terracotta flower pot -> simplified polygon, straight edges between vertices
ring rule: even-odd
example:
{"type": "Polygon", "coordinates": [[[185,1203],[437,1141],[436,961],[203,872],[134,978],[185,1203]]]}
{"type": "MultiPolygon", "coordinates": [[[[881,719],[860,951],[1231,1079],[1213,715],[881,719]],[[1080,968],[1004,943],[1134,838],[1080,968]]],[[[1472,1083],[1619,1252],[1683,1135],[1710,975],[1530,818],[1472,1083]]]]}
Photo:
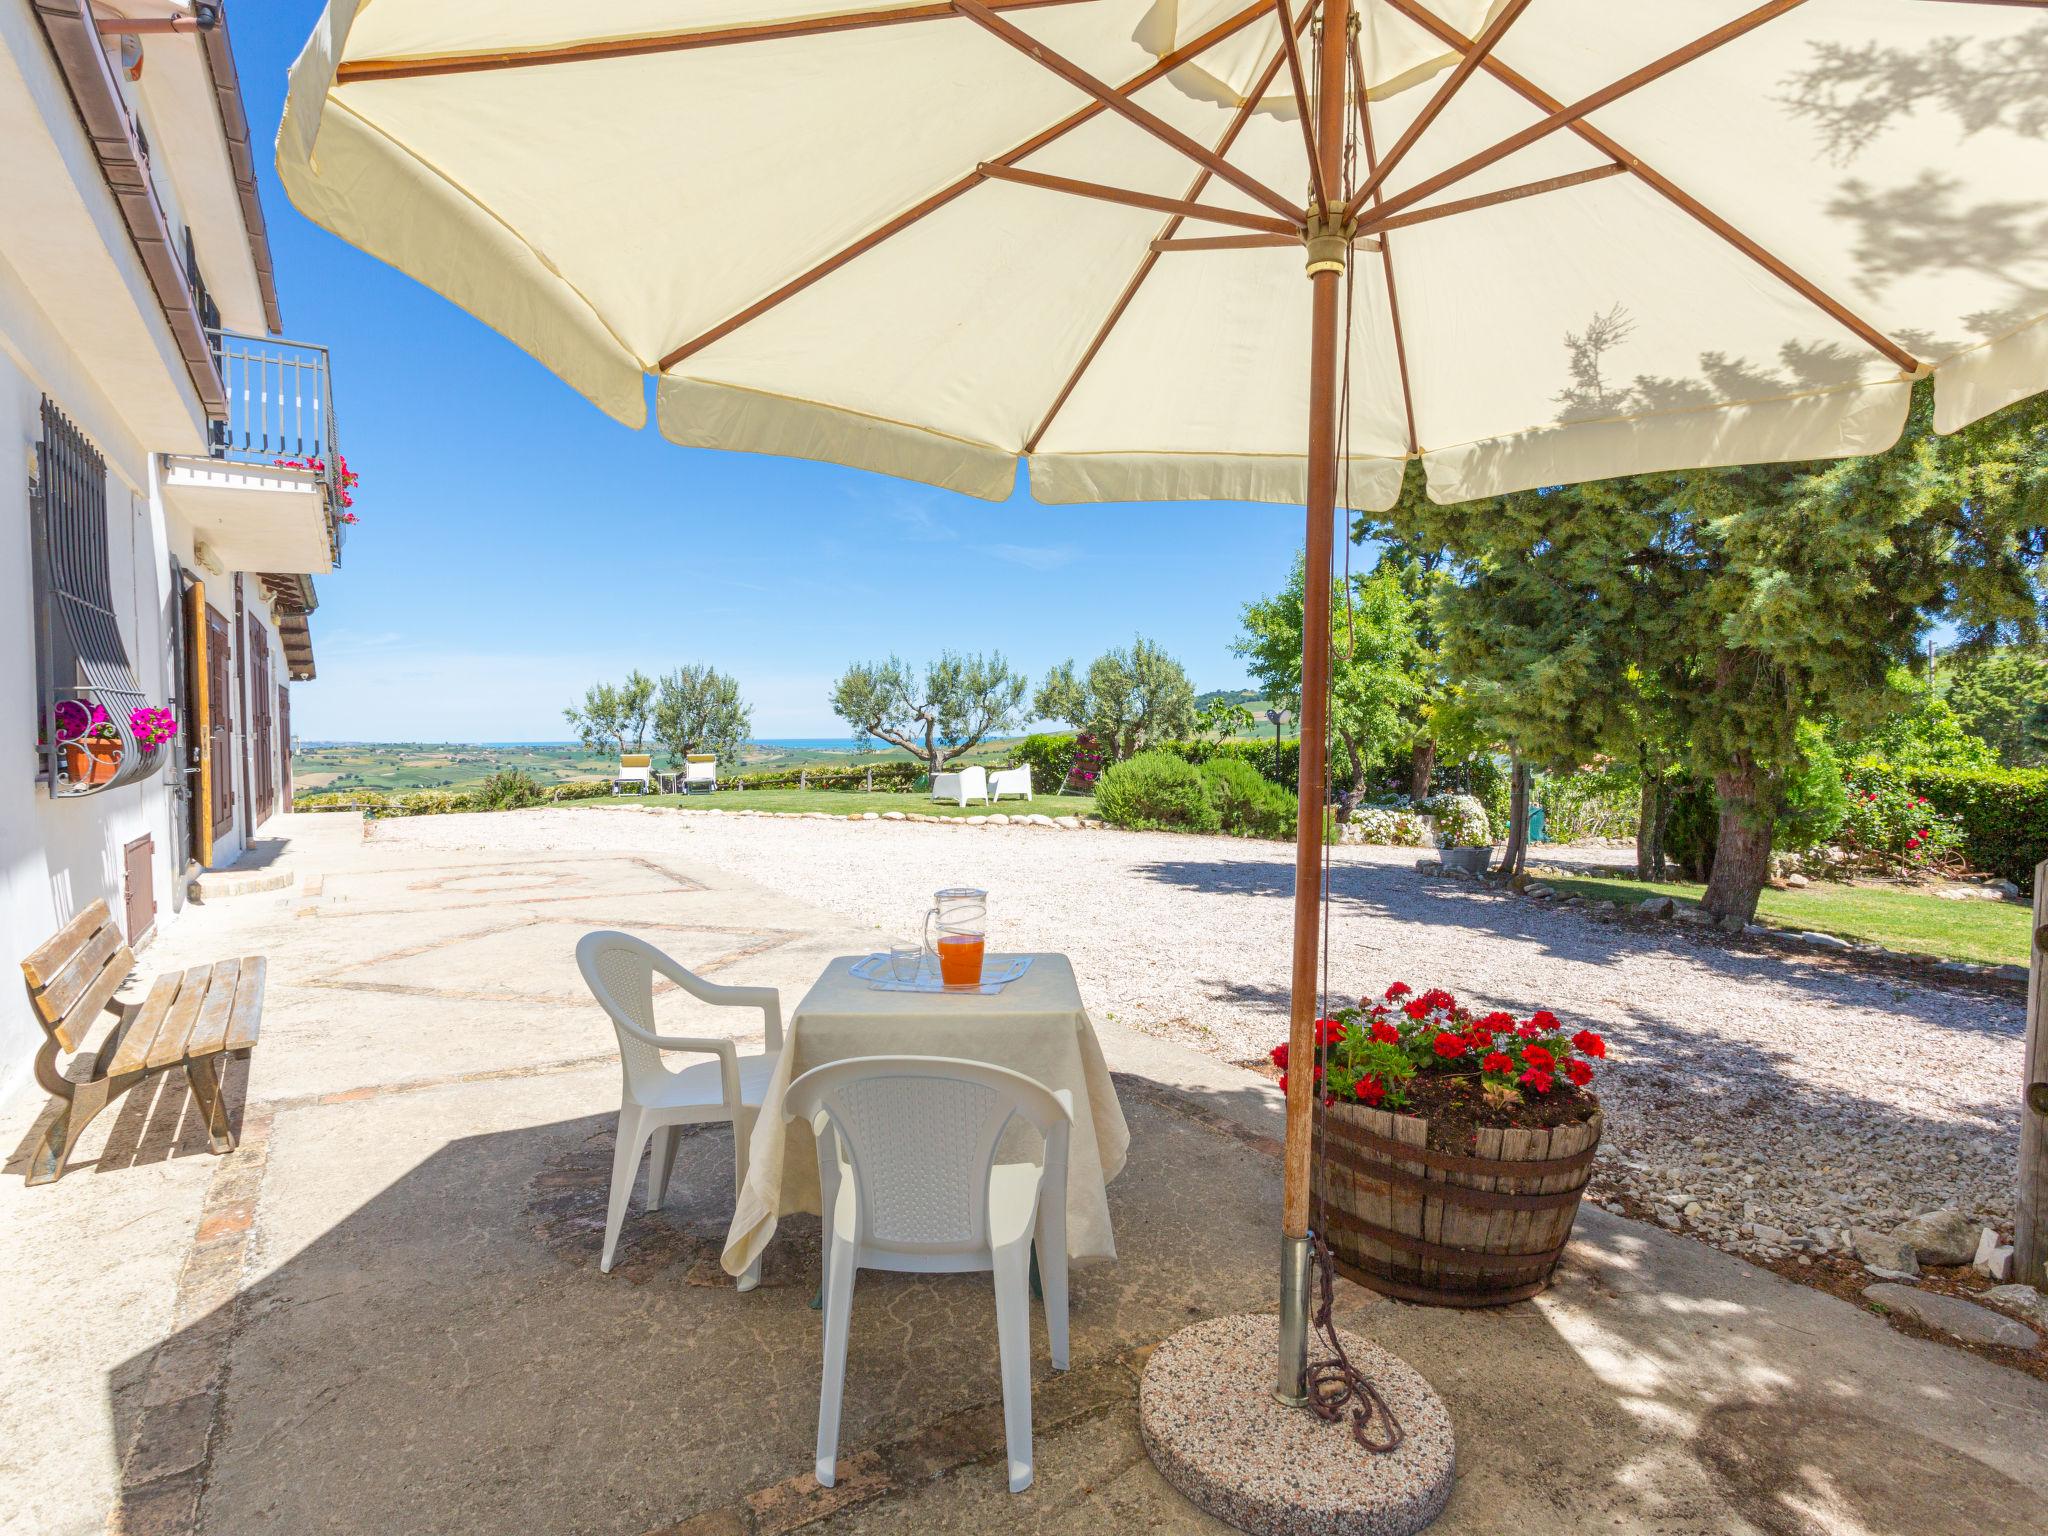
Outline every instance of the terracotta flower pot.
{"type": "Polygon", "coordinates": [[[1489,1306],[1525,1299],[1545,1289],[1573,1227],[1603,1123],[1599,1113],[1582,1123],[1537,1130],[1481,1130],[1475,1154],[1454,1155],[1427,1148],[1427,1119],[1338,1103],[1318,1110],[1314,1188],[1321,1227],[1339,1271],[1361,1285],[1405,1300],[1445,1306],[1489,1306]]]}
{"type": "Polygon", "coordinates": [[[118,741],[94,737],[63,742],[67,775],[74,784],[99,785],[111,781],[120,764],[123,749],[118,741]]]}

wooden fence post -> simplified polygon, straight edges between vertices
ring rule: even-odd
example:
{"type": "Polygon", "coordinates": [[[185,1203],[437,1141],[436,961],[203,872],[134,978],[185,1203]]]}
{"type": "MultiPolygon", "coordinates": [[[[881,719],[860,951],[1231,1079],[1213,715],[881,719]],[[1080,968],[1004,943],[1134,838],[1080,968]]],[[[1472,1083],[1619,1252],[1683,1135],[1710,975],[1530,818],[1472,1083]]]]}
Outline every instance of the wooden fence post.
{"type": "Polygon", "coordinates": [[[2048,860],[2035,869],[2032,942],[2026,1035],[2023,1062],[2023,1094],[2014,1279],[2048,1290],[2048,860]]]}

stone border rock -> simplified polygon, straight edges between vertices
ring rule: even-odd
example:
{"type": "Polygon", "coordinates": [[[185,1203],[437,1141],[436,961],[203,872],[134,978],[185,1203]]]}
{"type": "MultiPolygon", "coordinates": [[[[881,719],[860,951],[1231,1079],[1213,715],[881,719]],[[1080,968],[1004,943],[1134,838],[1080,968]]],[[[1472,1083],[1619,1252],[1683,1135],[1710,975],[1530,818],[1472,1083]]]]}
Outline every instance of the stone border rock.
{"type": "Polygon", "coordinates": [[[804,811],[673,805],[620,807],[648,814],[678,814],[688,816],[726,816],[738,818],[773,818],[838,822],[889,822],[980,827],[1030,827],[1065,831],[1106,830],[1109,826],[1100,816],[1050,815],[1040,812],[994,812],[963,817],[899,811],[835,813],[817,810],[804,811]]]}

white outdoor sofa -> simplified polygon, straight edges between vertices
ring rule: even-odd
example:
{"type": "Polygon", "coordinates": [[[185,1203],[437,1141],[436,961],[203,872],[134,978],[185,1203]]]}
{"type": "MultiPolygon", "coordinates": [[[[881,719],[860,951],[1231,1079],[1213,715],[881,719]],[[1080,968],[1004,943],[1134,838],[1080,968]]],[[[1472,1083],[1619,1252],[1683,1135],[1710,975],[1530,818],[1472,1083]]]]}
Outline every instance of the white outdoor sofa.
{"type": "Polygon", "coordinates": [[[992,801],[1000,801],[1005,794],[1019,795],[1029,803],[1033,800],[1030,765],[1025,765],[995,770],[987,775],[988,798],[992,801]]]}
{"type": "Polygon", "coordinates": [[[979,766],[973,766],[957,771],[932,774],[931,795],[932,800],[953,800],[963,809],[971,798],[986,803],[989,797],[989,777],[985,769],[979,766]]]}

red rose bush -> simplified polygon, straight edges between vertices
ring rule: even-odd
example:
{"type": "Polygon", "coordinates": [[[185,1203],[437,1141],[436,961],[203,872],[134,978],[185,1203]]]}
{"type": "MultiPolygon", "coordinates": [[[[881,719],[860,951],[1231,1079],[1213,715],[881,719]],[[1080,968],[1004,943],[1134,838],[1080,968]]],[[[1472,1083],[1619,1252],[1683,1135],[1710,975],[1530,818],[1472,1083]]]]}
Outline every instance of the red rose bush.
{"type": "MultiPolygon", "coordinates": [[[[1441,988],[1418,993],[1398,980],[1378,1000],[1366,999],[1315,1023],[1320,1062],[1305,1063],[1314,1071],[1326,1104],[1346,1101],[1397,1112],[1410,1105],[1409,1085],[1421,1074],[1475,1078],[1480,1095],[1494,1109],[1506,1111],[1558,1094],[1588,1089],[1596,1076],[1592,1062],[1606,1057],[1604,1039],[1588,1029],[1572,1032],[1548,1009],[1538,1009],[1525,1020],[1503,1010],[1476,1015],[1441,988]]],[[[1272,1050],[1284,1092],[1289,1066],[1287,1044],[1272,1050]]]]}

